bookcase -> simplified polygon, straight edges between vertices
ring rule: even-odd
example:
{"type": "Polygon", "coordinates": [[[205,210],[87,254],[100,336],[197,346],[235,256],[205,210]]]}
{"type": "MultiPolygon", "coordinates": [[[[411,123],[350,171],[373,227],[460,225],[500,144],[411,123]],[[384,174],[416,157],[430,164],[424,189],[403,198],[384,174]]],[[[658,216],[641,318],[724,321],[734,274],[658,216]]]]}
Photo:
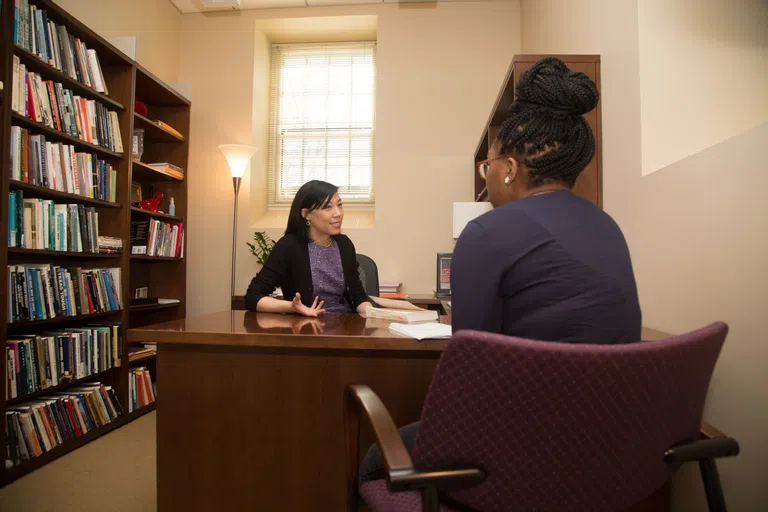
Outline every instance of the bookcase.
{"type": "Polygon", "coordinates": [[[129,381],[132,368],[145,367],[156,378],[153,354],[130,363],[126,329],[186,316],[186,265],[185,261],[190,102],[50,0],[21,0],[17,2],[46,12],[37,38],[47,39],[54,55],[46,62],[24,45],[14,44],[20,25],[13,0],[0,0],[0,143],[0,265],[4,269],[0,278],[0,314],[4,325],[0,337],[4,363],[0,371],[5,387],[2,403],[4,421],[0,441],[5,450],[14,433],[7,431],[6,413],[28,403],[61,393],[80,393],[83,388],[93,391],[106,408],[89,411],[94,416],[106,412],[102,419],[79,431],[76,425],[77,403],[68,424],[66,407],[49,405],[49,418],[68,425],[59,432],[59,444],[8,468],[4,463],[0,482],[3,486],[65,454],[155,409],[153,404],[129,412],[129,381]],[[90,233],[113,238],[122,240],[122,253],[97,250],[60,250],[59,241],[45,249],[21,248],[10,240],[11,192],[27,199],[49,200],[51,213],[57,205],[76,205],[73,211],[87,212],[78,224],[90,233]],[[66,187],[13,178],[11,136],[22,130],[29,136],[43,136],[47,142],[87,156],[87,175],[94,180],[88,188],[72,194],[66,187]],[[6,353],[21,336],[52,337],[51,354],[37,355],[58,370],[65,367],[65,349],[62,333],[83,332],[93,345],[77,344],[91,356],[85,372],[70,374],[61,369],[57,382],[42,372],[39,379],[48,387],[7,399],[11,379],[6,353]],[[61,86],[99,116],[84,117],[96,138],[75,134],[64,127],[64,109],[59,124],[36,121],[12,106],[15,56],[29,73],[38,73],[54,100],[61,86]],[[76,308],[61,312],[52,306],[45,319],[18,321],[18,277],[9,267],[45,268],[57,293],[49,292],[45,299],[63,309],[76,294],[80,282],[80,304],[90,300],[88,293],[105,300],[104,307],[90,307],[87,314],[76,308]],[[174,237],[158,235],[164,251],[131,254],[131,223],[153,220],[168,224],[168,236],[175,225],[174,237]],[[66,54],[64,32],[84,44],[79,74],[73,72],[72,52],[66,54]],[[145,199],[161,191],[160,212],[147,211],[132,201],[138,189],[145,199]],[[148,297],[176,299],[172,302],[131,304],[136,289],[146,287],[148,297]],[[143,151],[140,160],[132,158],[133,130],[144,129],[143,151]],[[85,48],[96,51],[98,62],[87,86],[88,58],[85,48]],[[181,174],[148,165],[159,161],[184,170],[181,174]],[[137,100],[147,106],[146,116],[135,111],[137,100]],[[71,295],[60,291],[62,283],[74,286],[71,295]],[[170,197],[175,201],[175,215],[168,214],[170,197]],[[100,77],[107,89],[98,93],[100,77]],[[69,282],[61,269],[72,270],[69,282]],[[91,383],[102,383],[105,388],[95,389],[91,383]],[[94,275],[91,281],[79,275],[94,275]]]}
{"type": "MultiPolygon", "coordinates": [[[[474,187],[476,201],[487,200],[487,193],[484,193],[485,185],[477,169],[477,164],[486,159],[489,148],[493,143],[503,123],[507,118],[515,96],[514,88],[522,73],[539,60],[546,57],[555,57],[563,61],[571,70],[583,72],[596,83],[598,91],[600,91],[600,55],[517,55],[513,58],[483,131],[475,152],[474,187]]],[[[574,193],[585,198],[602,207],[602,177],[601,100],[595,109],[584,116],[593,131],[596,145],[594,157],[580,175],[573,189],[574,193]]]]}

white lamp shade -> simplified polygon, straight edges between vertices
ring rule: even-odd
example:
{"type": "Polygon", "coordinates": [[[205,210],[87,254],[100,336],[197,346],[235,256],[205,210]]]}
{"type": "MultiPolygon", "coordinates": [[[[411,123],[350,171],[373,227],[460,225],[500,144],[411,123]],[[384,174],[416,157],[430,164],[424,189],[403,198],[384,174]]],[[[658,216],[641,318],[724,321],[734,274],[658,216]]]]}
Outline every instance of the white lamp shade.
{"type": "Polygon", "coordinates": [[[252,157],[259,149],[250,145],[228,144],[219,145],[218,148],[226,158],[233,178],[242,178],[248,163],[252,157]]]}
{"type": "Polygon", "coordinates": [[[468,223],[484,213],[493,209],[491,204],[488,202],[453,202],[453,238],[457,239],[468,223]]]}

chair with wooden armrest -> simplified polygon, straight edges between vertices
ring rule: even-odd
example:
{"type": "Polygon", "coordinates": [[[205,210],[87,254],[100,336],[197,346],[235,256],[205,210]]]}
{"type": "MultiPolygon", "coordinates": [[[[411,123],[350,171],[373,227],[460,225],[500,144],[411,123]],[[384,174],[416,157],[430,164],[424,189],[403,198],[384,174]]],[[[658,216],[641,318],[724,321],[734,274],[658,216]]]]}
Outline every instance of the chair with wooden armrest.
{"type": "Polygon", "coordinates": [[[488,333],[466,331],[456,333],[441,358],[427,396],[412,454],[408,452],[392,419],[378,396],[367,386],[356,385],[348,387],[345,410],[349,512],[356,511],[361,496],[372,512],[563,510],[620,511],[634,507],[665,485],[683,462],[699,461],[710,511],[725,512],[726,507],[714,459],[738,455],[738,443],[707,426],[700,431],[703,406],[711,375],[728,330],[724,323],[716,323],[702,329],[662,341],[611,346],[541,342],[488,333]],[[386,478],[358,483],[360,418],[363,414],[371,425],[384,462],[386,478]]]}

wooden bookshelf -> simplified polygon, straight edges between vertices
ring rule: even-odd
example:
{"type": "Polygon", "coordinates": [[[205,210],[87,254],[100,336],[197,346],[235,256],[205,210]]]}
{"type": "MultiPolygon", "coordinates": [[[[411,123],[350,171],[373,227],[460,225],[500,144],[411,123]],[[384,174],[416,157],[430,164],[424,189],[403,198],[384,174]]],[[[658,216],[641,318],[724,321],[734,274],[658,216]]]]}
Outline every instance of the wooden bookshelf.
{"type": "MultiPolygon", "coordinates": [[[[481,194],[485,187],[485,183],[480,176],[477,169],[477,163],[486,159],[488,150],[494,142],[502,124],[509,115],[509,110],[515,98],[514,88],[522,72],[528,69],[539,60],[546,57],[557,57],[571,69],[578,72],[583,72],[595,82],[599,91],[601,90],[600,81],[600,55],[517,55],[513,58],[494,105],[485,124],[475,152],[473,173],[474,193],[476,200],[487,201],[487,193],[481,194]]],[[[596,108],[583,116],[592,128],[596,145],[593,159],[582,172],[572,191],[602,207],[602,162],[601,151],[602,147],[601,128],[601,101],[596,108]]]]}
{"type": "MultiPolygon", "coordinates": [[[[129,349],[126,339],[126,328],[154,322],[180,319],[186,315],[186,262],[184,258],[138,257],[130,255],[130,229],[132,220],[156,220],[187,225],[187,182],[152,169],[142,162],[169,162],[188,171],[190,102],[50,0],[30,0],[30,4],[46,11],[49,20],[66,27],[68,33],[84,42],[87,47],[96,51],[108,92],[103,94],[49,64],[14,41],[14,2],[3,0],[0,10],[0,80],[5,85],[0,97],[0,214],[0,264],[5,269],[7,265],[44,264],[90,268],[120,267],[121,310],[86,315],[62,316],[40,321],[8,323],[9,293],[0,294],[0,309],[5,327],[0,335],[0,344],[5,349],[8,336],[34,334],[101,323],[120,323],[121,365],[92,375],[17,398],[2,401],[3,417],[7,408],[88,382],[100,382],[113,388],[124,414],[112,422],[10,469],[0,468],[0,484],[5,485],[154,409],[154,404],[128,414],[129,349]],[[8,195],[11,190],[22,190],[25,198],[49,199],[59,204],[79,204],[95,208],[99,216],[99,234],[121,238],[124,246],[121,254],[63,252],[8,247],[8,195]],[[14,125],[29,130],[30,134],[44,135],[47,141],[64,143],[107,162],[117,171],[116,202],[111,202],[59,191],[10,178],[10,128],[14,125]],[[40,74],[43,80],[51,80],[85,99],[95,101],[117,114],[123,153],[92,144],[13,112],[11,108],[14,55],[31,72],[40,74]],[[138,182],[146,199],[158,191],[164,194],[160,213],[147,212],[131,204],[131,182],[138,182]],[[138,286],[147,286],[151,296],[179,299],[179,303],[130,307],[130,299],[138,286]],[[144,155],[134,161],[131,154],[133,130],[145,128],[144,155]],[[146,103],[149,111],[146,117],[135,113],[136,100],[146,103]],[[181,138],[152,121],[161,120],[180,132],[181,138]],[[168,201],[173,196],[176,206],[176,215],[168,215],[168,201]]],[[[154,380],[155,363],[152,358],[144,361],[154,380]]],[[[3,270],[0,285],[8,290],[8,273],[3,270]]],[[[5,428],[0,430],[0,443],[4,448],[7,443],[5,428]]],[[[7,365],[3,359],[0,376],[7,380],[7,365]]]]}

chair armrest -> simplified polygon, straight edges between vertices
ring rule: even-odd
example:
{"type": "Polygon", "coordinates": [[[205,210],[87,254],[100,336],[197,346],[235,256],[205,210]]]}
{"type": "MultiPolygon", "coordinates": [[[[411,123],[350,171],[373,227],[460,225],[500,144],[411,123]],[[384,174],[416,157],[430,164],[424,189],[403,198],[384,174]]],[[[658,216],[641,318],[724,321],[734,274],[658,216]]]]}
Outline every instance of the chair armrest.
{"type": "Polygon", "coordinates": [[[735,456],[739,454],[740,449],[736,440],[728,437],[718,437],[711,439],[702,439],[680,444],[673,447],[667,450],[664,455],[664,461],[668,463],[679,463],[735,456]]]}
{"type": "Polygon", "coordinates": [[[456,490],[474,486],[479,484],[485,479],[485,473],[476,467],[468,466],[457,466],[443,469],[432,469],[423,471],[410,469],[389,471],[389,477],[390,489],[395,492],[433,487],[443,490],[456,490]]]}
{"type": "Polygon", "coordinates": [[[712,439],[716,438],[727,437],[723,432],[706,422],[702,422],[700,429],[700,435],[702,439],[712,439]]]}

